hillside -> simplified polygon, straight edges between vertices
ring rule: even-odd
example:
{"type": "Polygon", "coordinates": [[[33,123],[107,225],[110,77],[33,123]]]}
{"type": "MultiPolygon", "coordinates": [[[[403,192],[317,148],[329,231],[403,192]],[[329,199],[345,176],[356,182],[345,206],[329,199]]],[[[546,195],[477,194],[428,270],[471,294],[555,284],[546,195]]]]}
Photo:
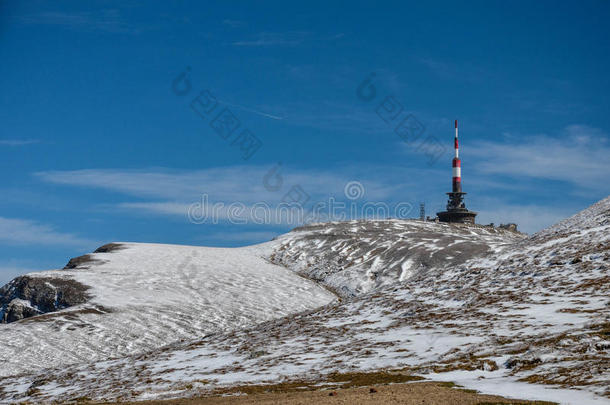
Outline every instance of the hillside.
{"type": "Polygon", "coordinates": [[[336,299],[334,295],[313,283],[263,259],[264,251],[260,248],[227,249],[147,244],[119,243],[117,248],[109,252],[94,253],[70,262],[66,269],[27,274],[27,288],[22,288],[23,276],[4,286],[5,297],[25,292],[17,301],[21,307],[32,308],[53,290],[60,291],[66,284],[79,289],[80,301],[64,309],[0,326],[0,355],[3,365],[0,369],[0,376],[36,371],[49,367],[60,367],[73,363],[95,361],[152,350],[173,342],[202,338],[211,334],[251,326],[261,322],[325,305],[336,299]],[[34,295],[32,302],[22,299],[34,295]]]}
{"type": "Polygon", "coordinates": [[[277,238],[277,243],[271,258],[274,263],[280,264],[331,288],[343,297],[353,297],[361,294],[394,286],[415,276],[425,276],[431,270],[456,266],[474,258],[492,255],[503,247],[525,238],[524,234],[490,227],[415,221],[388,220],[382,221],[366,221],[356,221],[315,224],[299,228],[277,238]]]}
{"type": "Polygon", "coordinates": [[[260,246],[237,249],[217,249],[152,245],[122,244],[122,250],[92,255],[103,263],[89,262],[84,268],[38,273],[31,277],[66,277],[88,286],[86,303],[0,326],[0,357],[12,365],[1,382],[0,400],[63,400],[85,396],[94,399],[141,399],[199,395],[237,385],[297,380],[325,381],[334,372],[388,369],[436,380],[453,381],[489,393],[569,403],[607,403],[610,396],[609,350],[610,346],[610,197],[571,218],[530,237],[489,228],[392,220],[321,224],[303,227],[260,246]],[[26,336],[37,355],[19,353],[18,348],[24,346],[21,336],[26,336]],[[93,305],[111,309],[105,313],[77,312],[93,305]],[[41,370],[48,358],[54,372],[41,370]],[[334,295],[319,286],[327,287],[342,297],[337,302],[334,295]],[[108,348],[82,350],[90,344],[108,348]],[[82,349],[80,357],[68,354],[82,349]]]}

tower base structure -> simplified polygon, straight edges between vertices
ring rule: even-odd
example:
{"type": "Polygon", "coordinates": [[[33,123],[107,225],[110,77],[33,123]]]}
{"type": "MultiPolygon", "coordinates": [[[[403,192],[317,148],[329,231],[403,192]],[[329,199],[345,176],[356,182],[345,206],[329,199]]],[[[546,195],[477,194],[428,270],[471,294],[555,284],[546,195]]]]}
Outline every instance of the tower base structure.
{"type": "Polygon", "coordinates": [[[477,213],[464,208],[462,209],[458,209],[439,212],[437,214],[440,222],[457,223],[465,223],[474,224],[477,213]]]}
{"type": "Polygon", "coordinates": [[[447,206],[447,210],[442,212],[437,213],[440,222],[457,223],[467,223],[474,224],[477,212],[467,210],[463,201],[463,196],[467,193],[459,191],[460,192],[452,192],[448,193],[449,199],[447,206]]]}

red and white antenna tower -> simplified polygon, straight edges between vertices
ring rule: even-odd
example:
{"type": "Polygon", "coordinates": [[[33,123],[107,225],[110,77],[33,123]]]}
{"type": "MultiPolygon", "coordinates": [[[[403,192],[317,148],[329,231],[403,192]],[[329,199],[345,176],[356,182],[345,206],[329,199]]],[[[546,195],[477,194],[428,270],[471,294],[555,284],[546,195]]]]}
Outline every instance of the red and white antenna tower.
{"type": "Polygon", "coordinates": [[[476,212],[470,211],[466,208],[463,200],[466,193],[462,191],[461,172],[461,161],[459,157],[458,132],[458,121],[455,119],[455,127],[454,148],[455,154],[452,163],[452,192],[447,193],[449,198],[446,211],[437,213],[438,217],[441,222],[475,223],[476,212]]]}
{"type": "Polygon", "coordinates": [[[453,159],[452,165],[453,169],[452,168],[453,173],[452,184],[452,192],[462,192],[461,183],[461,161],[459,158],[458,133],[458,121],[456,118],[455,123],[455,132],[454,145],[455,155],[453,159]]]}

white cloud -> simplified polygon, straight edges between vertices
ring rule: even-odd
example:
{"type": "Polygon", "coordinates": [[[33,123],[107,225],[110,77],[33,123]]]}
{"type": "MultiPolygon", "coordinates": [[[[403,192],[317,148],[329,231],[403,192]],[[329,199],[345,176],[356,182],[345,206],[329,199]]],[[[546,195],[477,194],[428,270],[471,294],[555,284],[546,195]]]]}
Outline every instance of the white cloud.
{"type": "MultiPolygon", "coordinates": [[[[182,216],[195,224],[215,224],[226,222],[238,225],[252,224],[263,225],[288,225],[293,227],[301,225],[308,220],[313,220],[307,206],[289,205],[276,206],[262,203],[248,205],[238,202],[210,202],[203,196],[199,201],[188,203],[166,202],[154,202],[122,203],[118,204],[118,208],[143,213],[182,216]]],[[[319,213],[327,215],[326,211],[319,213]]]]}
{"type": "Polygon", "coordinates": [[[38,177],[47,182],[66,185],[93,188],[99,188],[140,197],[152,197],[176,200],[190,200],[199,196],[203,193],[207,193],[220,200],[248,200],[266,195],[262,179],[265,173],[263,168],[252,168],[235,166],[231,167],[194,171],[150,170],[133,170],[91,169],[71,171],[52,171],[35,173],[38,177]]]}
{"type": "Polygon", "coordinates": [[[187,216],[191,204],[175,202],[126,202],[118,204],[118,208],[149,213],[154,213],[168,215],[180,215],[187,216]]]}
{"type": "Polygon", "coordinates": [[[568,182],[572,187],[597,190],[604,189],[608,190],[607,176],[610,171],[610,146],[607,135],[598,129],[580,125],[573,125],[565,128],[561,137],[550,137],[546,135],[539,135],[517,139],[512,139],[510,143],[486,142],[479,142],[474,145],[469,145],[467,151],[468,155],[476,157],[475,166],[480,172],[490,175],[507,175],[515,177],[544,179],[568,182]]]}
{"type": "MultiPolygon", "coordinates": [[[[385,167],[345,167],[337,170],[319,171],[303,171],[291,169],[279,165],[266,167],[254,166],[240,166],[191,171],[173,171],[158,169],[146,171],[91,169],[87,170],[43,172],[35,174],[44,181],[62,185],[96,188],[137,197],[139,201],[125,201],[111,206],[112,211],[117,209],[141,215],[164,215],[180,217],[195,223],[213,223],[228,222],[236,224],[283,225],[297,226],[311,219],[311,211],[315,204],[323,204],[314,215],[321,218],[329,214],[338,219],[351,213],[329,213],[332,207],[342,212],[341,201],[348,203],[344,189],[351,180],[361,183],[363,193],[359,193],[355,203],[360,205],[365,202],[389,202],[392,207],[405,198],[415,198],[409,184],[417,180],[404,178],[404,172],[385,167]],[[302,209],[280,204],[298,202],[303,205],[302,209]],[[305,192],[305,198],[299,201],[289,197],[298,195],[305,192]],[[278,169],[281,177],[277,177],[273,169],[278,169]]],[[[98,206],[105,210],[109,207],[98,206]]]]}
{"type": "Polygon", "coordinates": [[[556,208],[545,205],[534,205],[506,204],[499,201],[494,204],[485,204],[479,211],[477,218],[477,223],[486,224],[493,222],[496,226],[500,224],[511,223],[516,223],[520,231],[528,233],[534,233],[552,225],[574,214],[574,211],[567,208],[556,208]]]}
{"type": "MultiPolygon", "coordinates": [[[[442,194],[450,185],[449,169],[370,166],[360,166],[323,170],[297,170],[283,166],[278,167],[283,181],[277,191],[266,189],[265,185],[275,184],[278,179],[270,171],[273,166],[234,166],[191,171],[159,169],[139,170],[97,169],[41,172],[36,175],[44,181],[57,184],[101,189],[137,197],[135,201],[126,201],[113,207],[132,212],[186,217],[192,205],[201,201],[202,195],[207,194],[210,203],[225,203],[225,208],[218,210],[213,217],[221,221],[236,216],[227,212],[227,205],[234,203],[243,204],[248,222],[252,224],[252,207],[258,203],[267,203],[271,208],[271,213],[292,186],[299,185],[310,197],[310,204],[333,197],[342,200],[346,183],[353,180],[361,182],[365,189],[364,201],[379,202],[405,201],[416,204],[420,201],[427,201],[429,210],[444,207],[445,199],[442,194]]],[[[541,135],[508,144],[487,142],[476,146],[468,145],[469,172],[466,184],[477,185],[479,198],[467,200],[467,206],[481,213],[476,220],[480,223],[496,223],[517,222],[525,232],[535,232],[564,218],[578,209],[566,209],[575,205],[565,201],[545,206],[548,199],[540,193],[538,182],[524,181],[528,179],[562,180],[570,183],[568,190],[579,196],[575,190],[581,188],[590,200],[593,188],[598,195],[600,188],[607,187],[604,176],[610,172],[606,157],[609,151],[602,132],[585,126],[570,126],[565,129],[560,140],[541,135]],[[497,193],[509,191],[522,195],[526,203],[510,204],[497,193]],[[514,177],[515,181],[496,178],[498,173],[514,177]],[[532,196],[544,197],[544,202],[534,200],[532,196]]],[[[281,218],[264,223],[275,225],[288,223],[281,218]]]]}
{"type": "Polygon", "coordinates": [[[202,194],[208,194],[210,201],[239,202],[248,205],[260,202],[271,204],[279,203],[293,186],[299,186],[313,199],[325,199],[331,196],[343,197],[344,185],[352,180],[359,180],[366,189],[365,197],[371,200],[383,200],[396,193],[396,183],[392,183],[392,178],[400,178],[400,174],[387,168],[362,168],[321,171],[303,171],[291,169],[284,166],[232,166],[192,171],[182,171],[158,169],[144,171],[103,169],[91,169],[71,171],[53,171],[41,172],[34,174],[44,181],[50,183],[101,189],[146,198],[152,197],[166,200],[156,209],[170,212],[179,210],[177,203],[191,203],[201,198],[202,194]],[[279,171],[273,172],[274,167],[279,171]]]}
{"type": "Polygon", "coordinates": [[[97,242],[90,240],[81,238],[73,234],[55,231],[51,226],[28,220],[0,217],[0,241],[7,244],[24,245],[58,245],[84,247],[89,247],[96,246],[97,242]]]}

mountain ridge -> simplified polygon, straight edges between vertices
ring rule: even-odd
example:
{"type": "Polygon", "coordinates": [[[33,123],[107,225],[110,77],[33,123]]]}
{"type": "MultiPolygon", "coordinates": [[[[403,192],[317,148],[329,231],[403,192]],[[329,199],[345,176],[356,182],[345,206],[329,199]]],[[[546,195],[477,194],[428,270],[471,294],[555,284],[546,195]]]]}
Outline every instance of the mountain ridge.
{"type": "MultiPolygon", "coordinates": [[[[507,238],[458,229],[452,239],[488,242],[487,250],[476,250],[463,262],[451,262],[458,253],[465,253],[459,244],[445,244],[433,234],[423,243],[418,231],[433,224],[390,221],[318,225],[283,235],[271,242],[242,250],[244,255],[287,265],[292,273],[301,273],[344,293],[340,302],[329,296],[304,311],[292,311],[228,330],[217,328],[205,336],[174,340],[163,347],[140,348],[129,355],[95,363],[83,360],[61,363],[52,373],[35,371],[23,376],[5,375],[0,400],[69,400],[81,395],[97,400],[119,400],[204,395],[220,388],[237,384],[257,384],[297,378],[324,379],[333,372],[384,369],[409,371],[433,380],[448,379],[468,387],[505,395],[502,389],[529,390],[532,399],[544,400],[574,398],[575,403],[598,403],[610,397],[610,372],[607,367],[610,344],[610,282],[608,274],[610,259],[610,198],[606,198],[560,225],[527,238],[507,238]],[[403,269],[391,259],[398,253],[417,267],[406,279],[400,280],[403,269]],[[438,254],[440,263],[419,270],[418,258],[427,263],[438,254]],[[355,237],[362,226],[370,228],[361,238],[355,237]],[[327,248],[337,259],[317,254],[327,248]],[[404,246],[407,235],[414,236],[410,245],[404,246]],[[385,243],[383,252],[370,253],[385,243]],[[382,263],[374,260],[386,252],[382,263]],[[427,255],[418,250],[425,245],[427,255]]],[[[116,254],[127,255],[135,249],[134,245],[116,254]]],[[[203,264],[199,260],[192,270],[195,276],[203,264]]],[[[1,326],[22,328],[24,321],[1,326]]],[[[274,272],[284,267],[273,266],[274,272]]]]}

